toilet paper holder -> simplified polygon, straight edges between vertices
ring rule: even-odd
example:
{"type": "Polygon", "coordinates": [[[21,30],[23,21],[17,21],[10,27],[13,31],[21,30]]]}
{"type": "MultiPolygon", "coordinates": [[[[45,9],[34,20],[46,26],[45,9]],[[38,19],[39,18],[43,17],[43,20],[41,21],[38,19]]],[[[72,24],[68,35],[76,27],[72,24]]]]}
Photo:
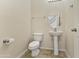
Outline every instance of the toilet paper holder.
{"type": "Polygon", "coordinates": [[[9,40],[3,40],[3,43],[9,43],[9,40]]]}
{"type": "Polygon", "coordinates": [[[9,45],[14,42],[14,38],[6,38],[4,39],[3,40],[3,44],[5,45],[9,45]]]}

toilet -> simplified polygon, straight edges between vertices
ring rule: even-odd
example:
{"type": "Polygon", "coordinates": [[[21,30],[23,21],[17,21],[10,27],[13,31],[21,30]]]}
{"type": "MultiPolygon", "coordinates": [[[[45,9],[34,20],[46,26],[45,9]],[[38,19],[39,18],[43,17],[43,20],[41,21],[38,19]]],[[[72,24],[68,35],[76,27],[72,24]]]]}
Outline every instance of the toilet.
{"type": "Polygon", "coordinates": [[[43,39],[43,33],[33,33],[33,41],[29,44],[28,49],[32,51],[32,57],[35,57],[39,55],[40,51],[40,46],[41,42],[43,39]]]}

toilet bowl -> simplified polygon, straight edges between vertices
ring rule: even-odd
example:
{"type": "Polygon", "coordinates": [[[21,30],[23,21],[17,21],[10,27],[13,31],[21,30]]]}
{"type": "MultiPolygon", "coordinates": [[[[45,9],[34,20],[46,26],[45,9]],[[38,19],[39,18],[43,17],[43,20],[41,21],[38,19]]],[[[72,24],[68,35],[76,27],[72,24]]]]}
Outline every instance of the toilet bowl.
{"type": "Polygon", "coordinates": [[[43,38],[43,33],[33,33],[33,37],[34,41],[33,41],[29,44],[28,49],[32,51],[32,55],[31,53],[32,57],[35,57],[39,55],[40,52],[40,48],[39,50],[41,42],[43,38]]]}
{"type": "Polygon", "coordinates": [[[38,55],[40,51],[39,48],[40,45],[38,41],[34,41],[29,44],[29,48],[32,52],[32,57],[34,57],[38,55]]]}

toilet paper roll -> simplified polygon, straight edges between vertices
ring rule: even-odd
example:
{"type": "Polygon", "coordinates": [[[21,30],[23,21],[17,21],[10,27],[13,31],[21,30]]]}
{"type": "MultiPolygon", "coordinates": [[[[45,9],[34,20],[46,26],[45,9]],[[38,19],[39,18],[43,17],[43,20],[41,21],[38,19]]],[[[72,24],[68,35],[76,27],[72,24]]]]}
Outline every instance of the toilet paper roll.
{"type": "Polygon", "coordinates": [[[9,39],[10,43],[14,42],[16,40],[13,38],[11,38],[9,39]]]}

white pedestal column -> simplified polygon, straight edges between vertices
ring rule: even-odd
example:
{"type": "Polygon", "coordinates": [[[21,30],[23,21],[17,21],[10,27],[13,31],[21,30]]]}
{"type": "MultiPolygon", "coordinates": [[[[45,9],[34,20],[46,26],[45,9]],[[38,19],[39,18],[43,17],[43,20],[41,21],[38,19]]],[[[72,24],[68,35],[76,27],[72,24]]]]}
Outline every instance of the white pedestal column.
{"type": "Polygon", "coordinates": [[[59,54],[58,47],[58,37],[56,36],[54,36],[54,55],[58,55],[59,54]]]}

